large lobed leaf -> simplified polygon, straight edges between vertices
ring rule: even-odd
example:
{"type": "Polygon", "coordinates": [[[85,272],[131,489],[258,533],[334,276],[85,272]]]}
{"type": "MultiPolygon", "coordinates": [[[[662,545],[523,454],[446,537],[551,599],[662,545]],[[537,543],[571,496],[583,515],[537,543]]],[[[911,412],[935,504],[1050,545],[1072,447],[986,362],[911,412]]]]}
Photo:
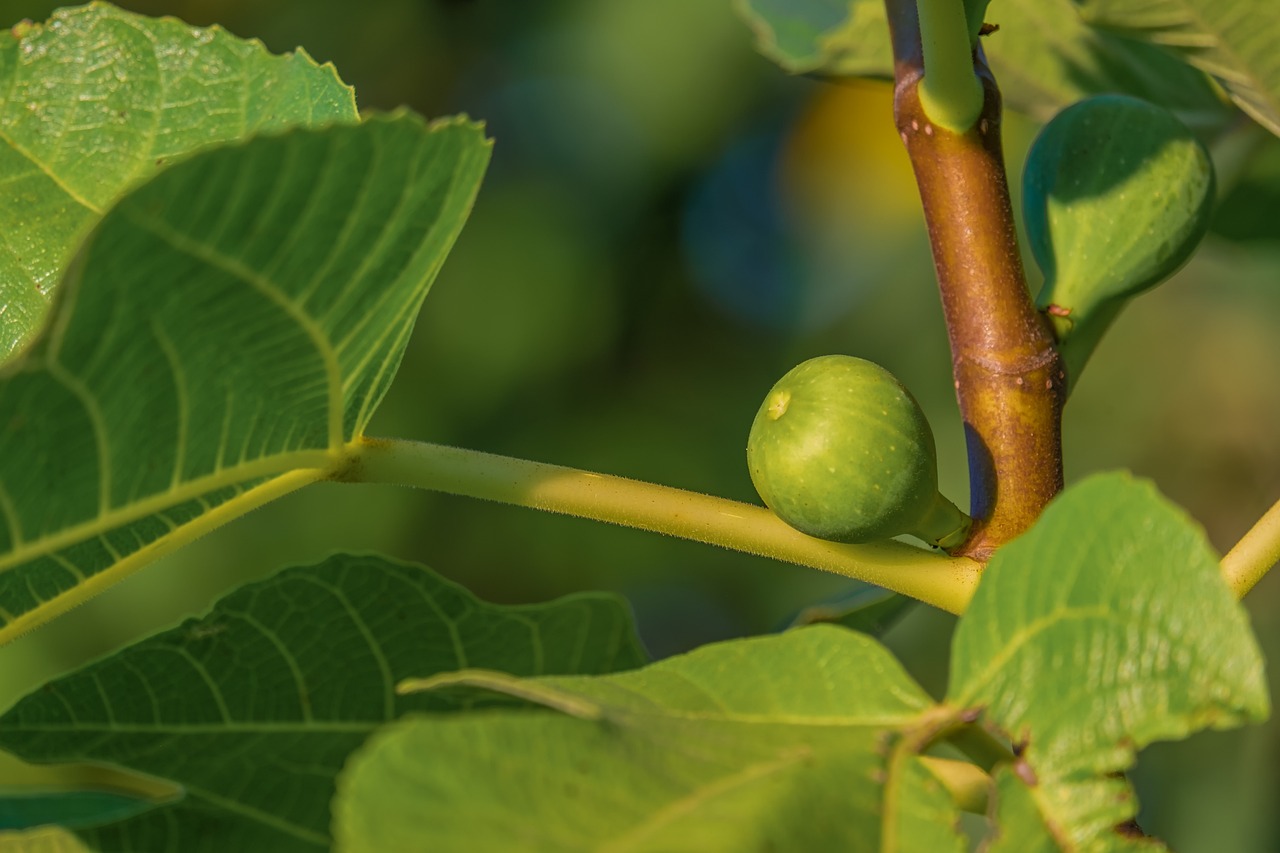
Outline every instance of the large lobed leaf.
{"type": "MultiPolygon", "coordinates": [[[[999,25],[999,30],[981,41],[1005,102],[1010,108],[1044,121],[1063,107],[1089,96],[1104,93],[1126,93],[1169,107],[1191,126],[1217,126],[1228,112],[1207,78],[1157,47],[1090,27],[1081,18],[1073,0],[996,0],[987,11],[986,19],[999,25]]],[[[893,77],[893,66],[884,0],[808,0],[802,4],[779,0],[740,0],[739,7],[756,34],[760,51],[790,72],[842,76],[893,77]]]]}
{"type": "Polygon", "coordinates": [[[58,312],[48,333],[0,382],[0,641],[49,618],[192,536],[294,487],[342,472],[347,444],[359,438],[398,365],[422,299],[466,218],[487,160],[488,146],[479,127],[459,119],[430,126],[413,115],[399,114],[317,131],[296,131],[202,152],[166,170],[120,199],[86,241],[64,285],[58,312]]]}
{"type": "Polygon", "coordinates": [[[471,670],[403,685],[403,689],[490,688],[552,709],[523,715],[507,709],[447,718],[410,716],[381,730],[351,761],[339,782],[334,834],[342,851],[399,849],[548,850],[937,851],[966,849],[956,827],[956,808],[917,756],[933,739],[974,719],[1017,740],[1021,757],[996,771],[991,851],[1133,851],[1161,847],[1127,838],[1115,828],[1136,811],[1128,784],[1114,774],[1130,766],[1136,749],[1152,741],[1262,718],[1268,709],[1260,656],[1241,609],[1225,586],[1201,531],[1150,487],[1121,475],[1089,479],[1059,499],[1034,529],[993,559],[956,637],[949,700],[936,706],[875,641],[840,628],[816,625],[772,637],[718,644],[632,672],[595,678],[519,679],[471,670]]]}
{"type": "Polygon", "coordinates": [[[1280,7],[1272,0],[1077,0],[1086,19],[1098,26],[1117,29],[1178,52],[1191,64],[1214,76],[1243,110],[1274,134],[1280,135],[1280,18],[1280,7]]]}
{"type": "Polygon", "coordinates": [[[882,647],[864,636],[831,626],[813,626],[777,636],[718,644],[629,673],[595,679],[562,677],[521,683],[476,672],[447,677],[436,684],[493,686],[573,714],[494,712],[446,719],[410,718],[379,733],[343,777],[335,818],[340,850],[367,851],[424,849],[619,850],[945,850],[891,842],[901,828],[882,829],[884,779],[901,786],[900,803],[915,805],[917,776],[890,775],[894,740],[927,722],[931,701],[882,647]]]}
{"type": "Polygon", "coordinates": [[[161,167],[197,149],[262,132],[358,120],[353,95],[329,65],[317,66],[302,50],[283,56],[271,56],[259,42],[241,40],[218,28],[195,28],[173,19],[149,19],[99,2],[57,12],[43,25],[24,24],[0,32],[0,250],[0,364],[32,340],[43,324],[66,264],[85,231],[103,217],[115,198],[161,167]]]}
{"type": "Polygon", "coordinates": [[[1156,740],[1178,739],[1206,727],[1225,728],[1263,719],[1270,712],[1262,659],[1244,613],[1219,575],[1216,558],[1200,530],[1180,510],[1161,499],[1151,485],[1115,475],[1090,478],[1049,507],[1032,531],[999,551],[991,562],[954,639],[949,704],[983,709],[985,718],[1019,745],[1019,773],[1001,779],[1001,788],[1025,786],[1027,796],[1000,796],[1001,810],[1031,811],[1048,836],[1069,840],[1068,849],[1088,849],[1136,811],[1129,787],[1115,774],[1131,765],[1136,750],[1156,740]]]}
{"type": "Polygon", "coordinates": [[[141,642],[32,694],[0,719],[0,745],[33,761],[103,761],[159,777],[185,788],[186,798],[109,826],[79,832],[96,850],[280,851],[328,849],[332,782],[344,760],[375,728],[410,710],[450,711],[494,703],[493,694],[468,698],[438,694],[395,695],[395,682],[412,675],[479,665],[521,675],[611,672],[640,665],[644,660],[625,605],[611,596],[578,595],[545,605],[500,607],[479,602],[466,591],[422,568],[377,557],[340,555],[315,566],[297,568],[231,593],[206,616],[141,642]]]}

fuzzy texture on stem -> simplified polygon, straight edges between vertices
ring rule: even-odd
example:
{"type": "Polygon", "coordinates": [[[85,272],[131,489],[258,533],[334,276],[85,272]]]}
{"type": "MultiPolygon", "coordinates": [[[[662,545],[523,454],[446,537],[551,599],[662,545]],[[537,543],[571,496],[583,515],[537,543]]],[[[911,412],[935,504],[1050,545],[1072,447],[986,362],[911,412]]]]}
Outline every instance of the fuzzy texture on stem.
{"type": "Polygon", "coordinates": [[[984,561],[1000,546],[1030,527],[1044,507],[1062,489],[1061,414],[1066,391],[1065,375],[1052,330],[1031,299],[1021,263],[1000,142],[1001,99],[979,46],[972,56],[986,96],[977,123],[962,135],[933,124],[921,106],[918,89],[923,73],[919,27],[914,0],[886,0],[895,57],[895,121],[915,171],[928,228],[951,348],[955,383],[967,441],[974,529],[966,543],[953,551],[984,561]]]}
{"type": "Polygon", "coordinates": [[[355,461],[340,477],[343,481],[393,483],[549,511],[656,532],[840,574],[905,594],[957,615],[963,612],[977,585],[981,569],[974,561],[891,541],[860,545],[840,544],[803,535],[763,507],[624,478],[446,446],[402,440],[362,439],[355,449],[355,461]]]}

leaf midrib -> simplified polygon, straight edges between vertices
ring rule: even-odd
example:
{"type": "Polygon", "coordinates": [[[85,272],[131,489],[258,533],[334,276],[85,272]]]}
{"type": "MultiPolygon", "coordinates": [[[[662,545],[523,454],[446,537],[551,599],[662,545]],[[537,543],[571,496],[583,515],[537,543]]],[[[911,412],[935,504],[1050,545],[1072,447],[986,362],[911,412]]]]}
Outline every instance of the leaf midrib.
{"type": "Polygon", "coordinates": [[[329,448],[339,448],[344,442],[342,419],[343,413],[343,378],[334,343],[312,315],[307,312],[302,304],[286,296],[272,281],[253,269],[199,241],[179,232],[160,219],[142,215],[133,209],[125,209],[124,213],[134,224],[166,242],[176,250],[217,269],[243,282],[280,308],[303,331],[314,347],[324,366],[329,401],[327,431],[329,448]]]}
{"type": "Polygon", "coordinates": [[[0,129],[0,139],[34,166],[37,171],[44,175],[71,199],[100,218],[103,216],[104,211],[79,194],[67,184],[53,171],[45,164],[12,138],[5,130],[0,129]]]}
{"type": "Polygon", "coordinates": [[[1114,611],[1101,604],[1085,607],[1066,607],[1041,617],[1019,628],[977,674],[968,678],[966,687],[960,695],[947,699],[949,703],[962,707],[978,704],[983,690],[1008,664],[1021,650],[1041,634],[1067,621],[1088,621],[1097,619],[1116,622],[1125,625],[1129,624],[1118,619],[1114,611]]]}
{"type": "Polygon", "coordinates": [[[166,490],[98,515],[88,521],[62,528],[57,532],[30,540],[20,539],[21,544],[0,556],[0,574],[26,562],[109,532],[122,526],[157,514],[185,502],[196,499],[225,487],[240,485],[248,481],[298,470],[334,471],[340,467],[345,457],[344,452],[328,450],[305,450],[265,457],[184,482],[179,488],[166,490]]]}
{"type": "Polygon", "coordinates": [[[684,796],[671,801],[623,834],[600,845],[599,850],[614,853],[638,849],[648,837],[695,811],[705,803],[775,774],[784,773],[797,765],[810,761],[814,751],[805,744],[784,751],[782,755],[768,761],[749,763],[736,772],[719,777],[684,796]]]}

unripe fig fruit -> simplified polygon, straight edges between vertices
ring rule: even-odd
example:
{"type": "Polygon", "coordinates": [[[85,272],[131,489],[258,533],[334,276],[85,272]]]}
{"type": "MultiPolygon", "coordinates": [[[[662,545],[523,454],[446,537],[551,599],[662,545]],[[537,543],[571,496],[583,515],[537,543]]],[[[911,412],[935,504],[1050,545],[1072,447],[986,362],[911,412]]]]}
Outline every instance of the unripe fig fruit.
{"type": "Polygon", "coordinates": [[[765,504],[791,526],[814,537],[849,543],[863,543],[908,533],[943,548],[959,545],[968,531],[971,519],[938,492],[935,444],[929,424],[913,397],[887,370],[869,361],[842,355],[830,355],[807,360],[784,375],[770,391],[752,423],[747,451],[751,479],[765,504]]]}
{"type": "Polygon", "coordinates": [[[1187,261],[1208,227],[1214,190],[1213,167],[1206,150],[1169,110],[1129,96],[1105,95],[1080,101],[1059,113],[1041,130],[1028,153],[1023,180],[1024,221],[1032,252],[1046,279],[1037,301],[1054,322],[1072,382],[1126,299],[1165,280],[1187,261]]]}

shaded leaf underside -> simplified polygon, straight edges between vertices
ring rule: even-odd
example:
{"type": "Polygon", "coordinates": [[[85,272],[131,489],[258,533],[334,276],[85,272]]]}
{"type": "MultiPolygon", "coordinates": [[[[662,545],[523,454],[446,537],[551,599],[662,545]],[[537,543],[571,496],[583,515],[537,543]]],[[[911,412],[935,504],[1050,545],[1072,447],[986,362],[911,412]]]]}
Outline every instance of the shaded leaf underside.
{"type": "Polygon", "coordinates": [[[0,383],[0,640],[40,623],[168,549],[291,488],[341,472],[346,444],[358,438],[395,372],[422,299],[468,213],[489,152],[479,128],[462,120],[430,126],[405,113],[319,131],[297,131],[204,152],[164,171],[116,204],[88,239],[71,268],[50,332],[0,383]]]}
{"type": "Polygon", "coordinates": [[[1082,12],[1089,21],[1100,27],[1113,28],[1177,52],[1189,63],[1218,79],[1239,107],[1274,134],[1280,135],[1280,18],[1280,8],[1273,2],[1256,2],[1252,0],[1081,0],[1082,12]]]}

